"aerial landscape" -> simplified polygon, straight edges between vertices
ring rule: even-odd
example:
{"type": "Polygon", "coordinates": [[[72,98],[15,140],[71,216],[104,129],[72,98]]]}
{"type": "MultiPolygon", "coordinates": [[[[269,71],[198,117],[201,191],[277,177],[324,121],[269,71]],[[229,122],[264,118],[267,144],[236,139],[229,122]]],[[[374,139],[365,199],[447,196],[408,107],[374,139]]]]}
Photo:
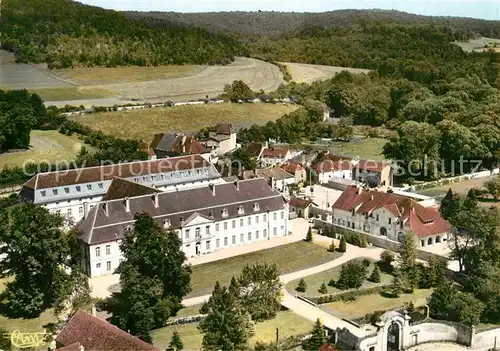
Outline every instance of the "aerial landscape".
{"type": "Polygon", "coordinates": [[[500,350],[500,15],[500,4],[451,1],[445,7],[414,0],[403,2],[325,2],[314,0],[280,4],[270,1],[134,2],[98,0],[4,0],[0,5],[0,350],[119,351],[199,350],[214,351],[411,351],[500,350]]]}

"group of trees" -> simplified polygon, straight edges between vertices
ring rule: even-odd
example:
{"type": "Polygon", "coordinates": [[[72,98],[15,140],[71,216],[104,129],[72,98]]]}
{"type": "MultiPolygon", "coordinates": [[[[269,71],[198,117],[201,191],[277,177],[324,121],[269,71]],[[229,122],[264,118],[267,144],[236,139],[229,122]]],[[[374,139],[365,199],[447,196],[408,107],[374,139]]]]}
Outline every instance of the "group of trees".
{"type": "Polygon", "coordinates": [[[475,192],[471,191],[467,197],[458,196],[450,191],[444,200],[441,209],[442,216],[449,221],[454,229],[455,234],[451,242],[452,258],[458,260],[460,271],[467,275],[461,287],[447,280],[442,281],[432,295],[429,304],[432,317],[476,325],[481,322],[494,323],[500,322],[500,285],[498,279],[500,275],[500,215],[497,209],[480,207],[475,198],[475,192]]]}
{"type": "Polygon", "coordinates": [[[229,64],[241,50],[241,45],[224,34],[210,33],[202,29],[176,25],[159,21],[139,19],[135,20],[129,19],[122,13],[81,4],[68,0],[8,0],[2,8],[2,47],[15,53],[18,62],[47,62],[51,68],[62,68],[78,66],[98,66],[113,67],[123,65],[135,65],[202,64],[229,64]]]}
{"type": "Polygon", "coordinates": [[[223,287],[217,282],[208,302],[201,307],[200,312],[208,315],[198,326],[203,335],[203,346],[205,350],[248,350],[248,341],[254,333],[254,322],[260,322],[274,318],[281,307],[281,289],[282,285],[279,279],[279,271],[276,265],[258,264],[251,266],[245,266],[240,276],[232,278],[229,287],[223,287]]]}
{"type": "Polygon", "coordinates": [[[13,149],[25,149],[29,147],[30,143],[30,133],[32,129],[37,127],[41,124],[46,112],[43,102],[37,94],[31,94],[25,90],[14,90],[8,91],[0,90],[0,153],[13,149]]]}
{"type": "Polygon", "coordinates": [[[0,264],[0,271],[3,277],[11,278],[1,297],[3,310],[9,317],[20,318],[32,318],[37,317],[48,308],[55,308],[56,312],[63,310],[67,305],[68,298],[72,302],[74,310],[90,307],[90,293],[87,279],[80,270],[78,265],[80,256],[76,243],[76,238],[73,232],[66,232],[60,229],[63,225],[63,218],[57,214],[51,214],[47,209],[33,204],[19,203],[13,199],[3,200],[0,209],[0,254],[3,258],[0,264]]]}

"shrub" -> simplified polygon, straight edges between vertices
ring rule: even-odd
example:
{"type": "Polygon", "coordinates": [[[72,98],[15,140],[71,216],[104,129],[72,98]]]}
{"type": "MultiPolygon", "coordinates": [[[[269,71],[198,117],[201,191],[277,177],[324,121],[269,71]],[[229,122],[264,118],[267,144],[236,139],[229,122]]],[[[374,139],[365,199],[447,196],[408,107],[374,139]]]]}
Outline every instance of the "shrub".
{"type": "Polygon", "coordinates": [[[327,288],[325,283],[323,282],[320,288],[318,289],[319,293],[323,294],[327,294],[328,292],[327,288]]]}
{"type": "Polygon", "coordinates": [[[334,279],[330,279],[329,283],[327,284],[332,287],[336,287],[336,281],[334,279]]]}
{"type": "Polygon", "coordinates": [[[356,290],[348,291],[345,292],[322,296],[316,298],[310,299],[318,304],[330,303],[340,301],[346,301],[344,302],[356,300],[358,297],[362,296],[375,294],[379,294],[390,288],[390,285],[385,285],[383,286],[379,286],[368,288],[356,290]]]}
{"type": "Polygon", "coordinates": [[[365,267],[369,267],[371,263],[371,262],[370,260],[365,258],[362,262],[365,267]]]}
{"type": "Polygon", "coordinates": [[[307,285],[305,281],[303,280],[305,279],[301,279],[299,282],[297,288],[296,286],[296,291],[301,292],[305,292],[307,289],[307,285]]]}
{"type": "Polygon", "coordinates": [[[382,268],[387,271],[390,271],[392,268],[392,262],[393,262],[395,257],[393,253],[390,251],[386,250],[382,252],[382,253],[380,256],[380,260],[381,268],[382,268]]]}
{"type": "Polygon", "coordinates": [[[328,252],[335,252],[336,248],[334,240],[333,239],[328,249],[328,252]]]}
{"type": "Polygon", "coordinates": [[[352,260],[342,265],[339,279],[337,283],[337,287],[342,290],[346,290],[352,288],[357,288],[361,287],[366,277],[367,272],[367,268],[361,260],[352,260]]]}
{"type": "Polygon", "coordinates": [[[378,322],[379,322],[381,318],[384,313],[383,311],[376,311],[372,314],[371,314],[369,318],[370,324],[374,325],[378,322]]]}
{"type": "Polygon", "coordinates": [[[342,237],[344,237],[347,243],[364,248],[365,247],[367,247],[367,240],[365,235],[360,233],[347,233],[342,237]]]}
{"type": "Polygon", "coordinates": [[[310,226],[309,228],[306,235],[305,241],[308,242],[312,242],[313,240],[312,232],[312,228],[310,226]]]}

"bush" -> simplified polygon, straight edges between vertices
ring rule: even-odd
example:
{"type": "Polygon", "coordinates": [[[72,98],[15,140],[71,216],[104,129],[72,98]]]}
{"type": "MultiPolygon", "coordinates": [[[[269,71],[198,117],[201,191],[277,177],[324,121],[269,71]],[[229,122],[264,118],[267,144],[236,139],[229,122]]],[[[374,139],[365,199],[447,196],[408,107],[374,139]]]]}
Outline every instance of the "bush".
{"type": "Polygon", "coordinates": [[[312,228],[310,227],[309,226],[306,236],[305,241],[308,242],[312,242],[313,240],[312,232],[312,228]]]}
{"type": "Polygon", "coordinates": [[[365,258],[362,262],[365,267],[369,267],[371,263],[371,262],[370,260],[365,258]]]}
{"type": "Polygon", "coordinates": [[[321,286],[318,290],[319,293],[323,294],[327,294],[328,292],[327,288],[325,283],[323,282],[321,286]]]}
{"type": "Polygon", "coordinates": [[[334,294],[317,297],[311,299],[314,303],[321,304],[330,303],[340,301],[346,302],[351,301],[355,301],[358,297],[363,296],[375,294],[379,294],[385,291],[391,285],[383,285],[385,286],[380,286],[363,289],[349,291],[341,293],[334,294]]]}
{"type": "Polygon", "coordinates": [[[333,239],[328,249],[328,252],[335,252],[336,248],[334,240],[333,239]]]}
{"type": "Polygon", "coordinates": [[[367,318],[370,322],[370,324],[374,325],[379,322],[381,318],[384,313],[383,311],[375,311],[374,313],[369,315],[369,318],[367,318]]]}
{"type": "Polygon", "coordinates": [[[305,292],[307,289],[307,285],[305,281],[303,280],[305,279],[301,279],[299,282],[297,288],[296,286],[296,291],[301,292],[305,292]]]}
{"type": "Polygon", "coordinates": [[[336,287],[336,281],[334,279],[330,279],[329,283],[327,284],[332,287],[336,287]]]}
{"type": "Polygon", "coordinates": [[[342,236],[345,238],[346,242],[352,245],[353,245],[364,248],[367,247],[367,239],[365,235],[360,233],[347,233],[342,236]]]}
{"type": "Polygon", "coordinates": [[[367,271],[367,267],[363,263],[363,261],[359,260],[352,260],[342,265],[339,279],[336,285],[340,290],[346,290],[352,288],[357,288],[361,287],[363,283],[366,278],[367,271]]]}

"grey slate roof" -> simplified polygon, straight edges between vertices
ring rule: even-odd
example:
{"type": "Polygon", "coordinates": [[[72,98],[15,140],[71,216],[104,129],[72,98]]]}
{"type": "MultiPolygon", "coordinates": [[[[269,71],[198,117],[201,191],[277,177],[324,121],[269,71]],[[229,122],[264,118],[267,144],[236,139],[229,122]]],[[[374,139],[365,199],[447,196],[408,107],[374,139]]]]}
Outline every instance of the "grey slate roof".
{"type": "Polygon", "coordinates": [[[268,210],[277,211],[284,208],[285,201],[279,192],[271,188],[264,179],[259,178],[231,183],[226,183],[174,192],[141,196],[128,199],[130,211],[126,211],[125,203],[127,199],[100,202],[91,210],[88,216],[77,225],[80,232],[79,239],[90,245],[122,239],[126,230],[134,223],[134,214],[147,212],[162,225],[165,219],[170,219],[171,229],[179,229],[194,214],[219,220],[235,218],[241,216],[238,212],[238,207],[243,206],[245,214],[254,213],[264,213],[268,210]],[[259,212],[254,212],[254,206],[257,202],[259,206],[259,212]],[[223,209],[227,209],[227,218],[222,215],[223,209]],[[158,207],[155,207],[155,196],[158,196],[158,207]],[[215,190],[213,194],[211,187],[215,190]]]}

